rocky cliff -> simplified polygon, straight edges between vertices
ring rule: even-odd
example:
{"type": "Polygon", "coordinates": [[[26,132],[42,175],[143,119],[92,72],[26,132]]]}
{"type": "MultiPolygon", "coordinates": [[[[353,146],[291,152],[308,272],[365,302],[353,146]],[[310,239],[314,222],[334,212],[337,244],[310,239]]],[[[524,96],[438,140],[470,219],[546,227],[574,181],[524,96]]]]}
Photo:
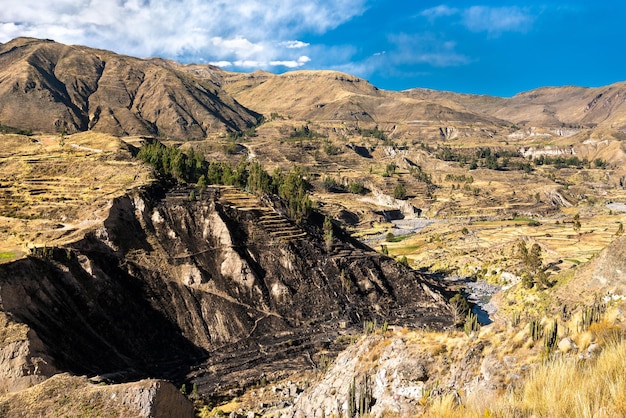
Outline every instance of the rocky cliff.
{"type": "Polygon", "coordinates": [[[258,381],[260,375],[296,367],[311,366],[310,360],[317,350],[331,348],[333,340],[343,328],[360,327],[367,320],[441,328],[450,324],[447,306],[436,283],[347,237],[336,227],[334,241],[324,240],[320,227],[323,219],[317,214],[298,225],[281,214],[281,203],[270,199],[262,200],[231,188],[210,189],[198,200],[190,200],[188,188],[165,193],[156,188],[135,191],[115,200],[102,227],[66,248],[40,248],[27,258],[0,266],[0,292],[3,312],[17,324],[24,324],[40,341],[37,352],[25,355],[23,363],[35,364],[35,357],[45,358],[46,368],[24,370],[24,374],[50,375],[57,370],[89,375],[102,375],[115,382],[148,376],[196,382],[201,393],[218,395],[227,387],[258,381]]]}

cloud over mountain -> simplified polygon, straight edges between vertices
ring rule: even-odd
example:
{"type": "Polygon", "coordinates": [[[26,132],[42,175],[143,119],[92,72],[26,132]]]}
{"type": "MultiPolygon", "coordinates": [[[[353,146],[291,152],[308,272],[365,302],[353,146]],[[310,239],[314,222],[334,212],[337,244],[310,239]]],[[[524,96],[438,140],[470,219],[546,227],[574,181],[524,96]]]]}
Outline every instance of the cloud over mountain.
{"type": "Polygon", "coordinates": [[[297,37],[303,33],[322,33],[338,26],[364,11],[364,0],[315,1],[311,0],[279,0],[271,2],[248,0],[235,2],[223,0],[200,1],[196,0],[85,0],[81,1],[55,0],[43,3],[35,0],[26,0],[14,4],[4,12],[0,24],[0,42],[20,36],[51,38],[62,43],[79,43],[107,49],[114,45],[116,50],[135,56],[164,56],[176,59],[236,63],[264,66],[276,65],[289,67],[307,62],[301,51],[310,45],[297,37]]]}

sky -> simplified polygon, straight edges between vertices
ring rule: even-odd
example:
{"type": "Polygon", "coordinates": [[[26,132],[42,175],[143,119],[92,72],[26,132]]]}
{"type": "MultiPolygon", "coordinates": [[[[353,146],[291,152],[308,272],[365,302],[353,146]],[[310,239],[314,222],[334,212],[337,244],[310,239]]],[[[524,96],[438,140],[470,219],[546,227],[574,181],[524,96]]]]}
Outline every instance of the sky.
{"type": "Polygon", "coordinates": [[[0,43],[22,36],[52,39],[60,43],[85,45],[143,58],[162,57],[186,63],[213,64],[230,71],[251,72],[260,69],[276,73],[289,71],[326,69],[342,71],[364,78],[379,88],[390,90],[422,88],[507,97],[539,87],[570,85],[596,87],[626,80],[626,0],[503,0],[444,1],[416,0],[30,0],[0,0],[0,43]]]}

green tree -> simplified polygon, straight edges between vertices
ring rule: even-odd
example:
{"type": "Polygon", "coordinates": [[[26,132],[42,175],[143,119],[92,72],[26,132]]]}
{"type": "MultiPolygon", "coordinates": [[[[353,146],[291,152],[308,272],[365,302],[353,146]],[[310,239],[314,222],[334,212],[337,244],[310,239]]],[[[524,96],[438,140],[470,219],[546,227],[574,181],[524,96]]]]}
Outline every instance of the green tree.
{"type": "Polygon", "coordinates": [[[333,225],[331,221],[328,217],[325,217],[323,224],[323,230],[324,240],[328,249],[331,247],[334,239],[333,225]]]}
{"type": "Polygon", "coordinates": [[[517,246],[516,253],[516,257],[524,264],[524,271],[521,272],[521,277],[522,285],[526,288],[532,288],[535,283],[538,283],[545,287],[550,286],[549,275],[543,265],[542,251],[540,246],[536,242],[531,246],[530,250],[528,250],[524,241],[520,241],[517,246]]]}
{"type": "Polygon", "coordinates": [[[466,299],[461,293],[457,293],[449,300],[449,304],[453,319],[455,324],[459,324],[464,321],[465,318],[470,309],[469,304],[466,299]]]}
{"type": "Polygon", "coordinates": [[[207,182],[206,177],[203,173],[199,178],[196,184],[197,189],[198,188],[200,196],[202,196],[206,190],[207,188],[207,182]]]}
{"type": "Polygon", "coordinates": [[[393,193],[393,197],[396,199],[404,200],[407,196],[407,192],[406,188],[403,183],[398,182],[395,187],[393,193]]]}
{"type": "Polygon", "coordinates": [[[296,167],[286,174],[280,173],[280,178],[274,178],[276,183],[279,196],[288,202],[290,216],[297,220],[301,219],[311,213],[312,206],[312,202],[308,196],[307,192],[309,185],[305,179],[303,170],[299,167],[296,167]]]}
{"type": "Polygon", "coordinates": [[[206,176],[206,180],[208,184],[222,184],[223,167],[222,163],[214,162],[210,162],[207,171],[206,176]]]}
{"type": "Polygon", "coordinates": [[[258,161],[254,161],[253,163],[248,166],[247,187],[248,191],[252,193],[259,194],[268,194],[273,192],[272,184],[272,180],[268,173],[264,169],[258,161]]]}
{"type": "Polygon", "coordinates": [[[541,269],[543,264],[541,247],[536,243],[531,246],[526,263],[529,269],[534,275],[538,274],[541,269]]]}
{"type": "Polygon", "coordinates": [[[386,166],[385,171],[383,175],[383,177],[389,177],[395,174],[397,166],[396,164],[392,162],[386,166]]]}

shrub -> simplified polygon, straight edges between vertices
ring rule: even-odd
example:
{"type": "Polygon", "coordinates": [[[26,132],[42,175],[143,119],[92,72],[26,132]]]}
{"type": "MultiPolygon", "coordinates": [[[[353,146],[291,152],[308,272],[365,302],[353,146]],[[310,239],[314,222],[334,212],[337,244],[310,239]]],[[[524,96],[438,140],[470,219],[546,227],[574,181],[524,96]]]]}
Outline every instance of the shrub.
{"type": "Polygon", "coordinates": [[[323,226],[324,241],[328,247],[332,244],[334,237],[333,229],[333,225],[329,218],[325,217],[324,219],[323,226]]]}
{"type": "Polygon", "coordinates": [[[449,302],[451,311],[455,324],[460,323],[462,319],[466,316],[470,309],[469,304],[466,299],[462,294],[458,293],[451,298],[449,302]]]}
{"type": "Polygon", "coordinates": [[[349,192],[355,194],[362,194],[365,192],[365,188],[363,183],[354,181],[349,183],[348,188],[349,192]]]}
{"type": "Polygon", "coordinates": [[[397,183],[394,189],[393,193],[393,197],[396,199],[404,200],[407,196],[407,191],[405,186],[401,183],[397,183]]]}
{"type": "Polygon", "coordinates": [[[396,173],[397,165],[394,163],[390,163],[385,167],[385,171],[383,175],[383,177],[389,177],[396,173]]]}

